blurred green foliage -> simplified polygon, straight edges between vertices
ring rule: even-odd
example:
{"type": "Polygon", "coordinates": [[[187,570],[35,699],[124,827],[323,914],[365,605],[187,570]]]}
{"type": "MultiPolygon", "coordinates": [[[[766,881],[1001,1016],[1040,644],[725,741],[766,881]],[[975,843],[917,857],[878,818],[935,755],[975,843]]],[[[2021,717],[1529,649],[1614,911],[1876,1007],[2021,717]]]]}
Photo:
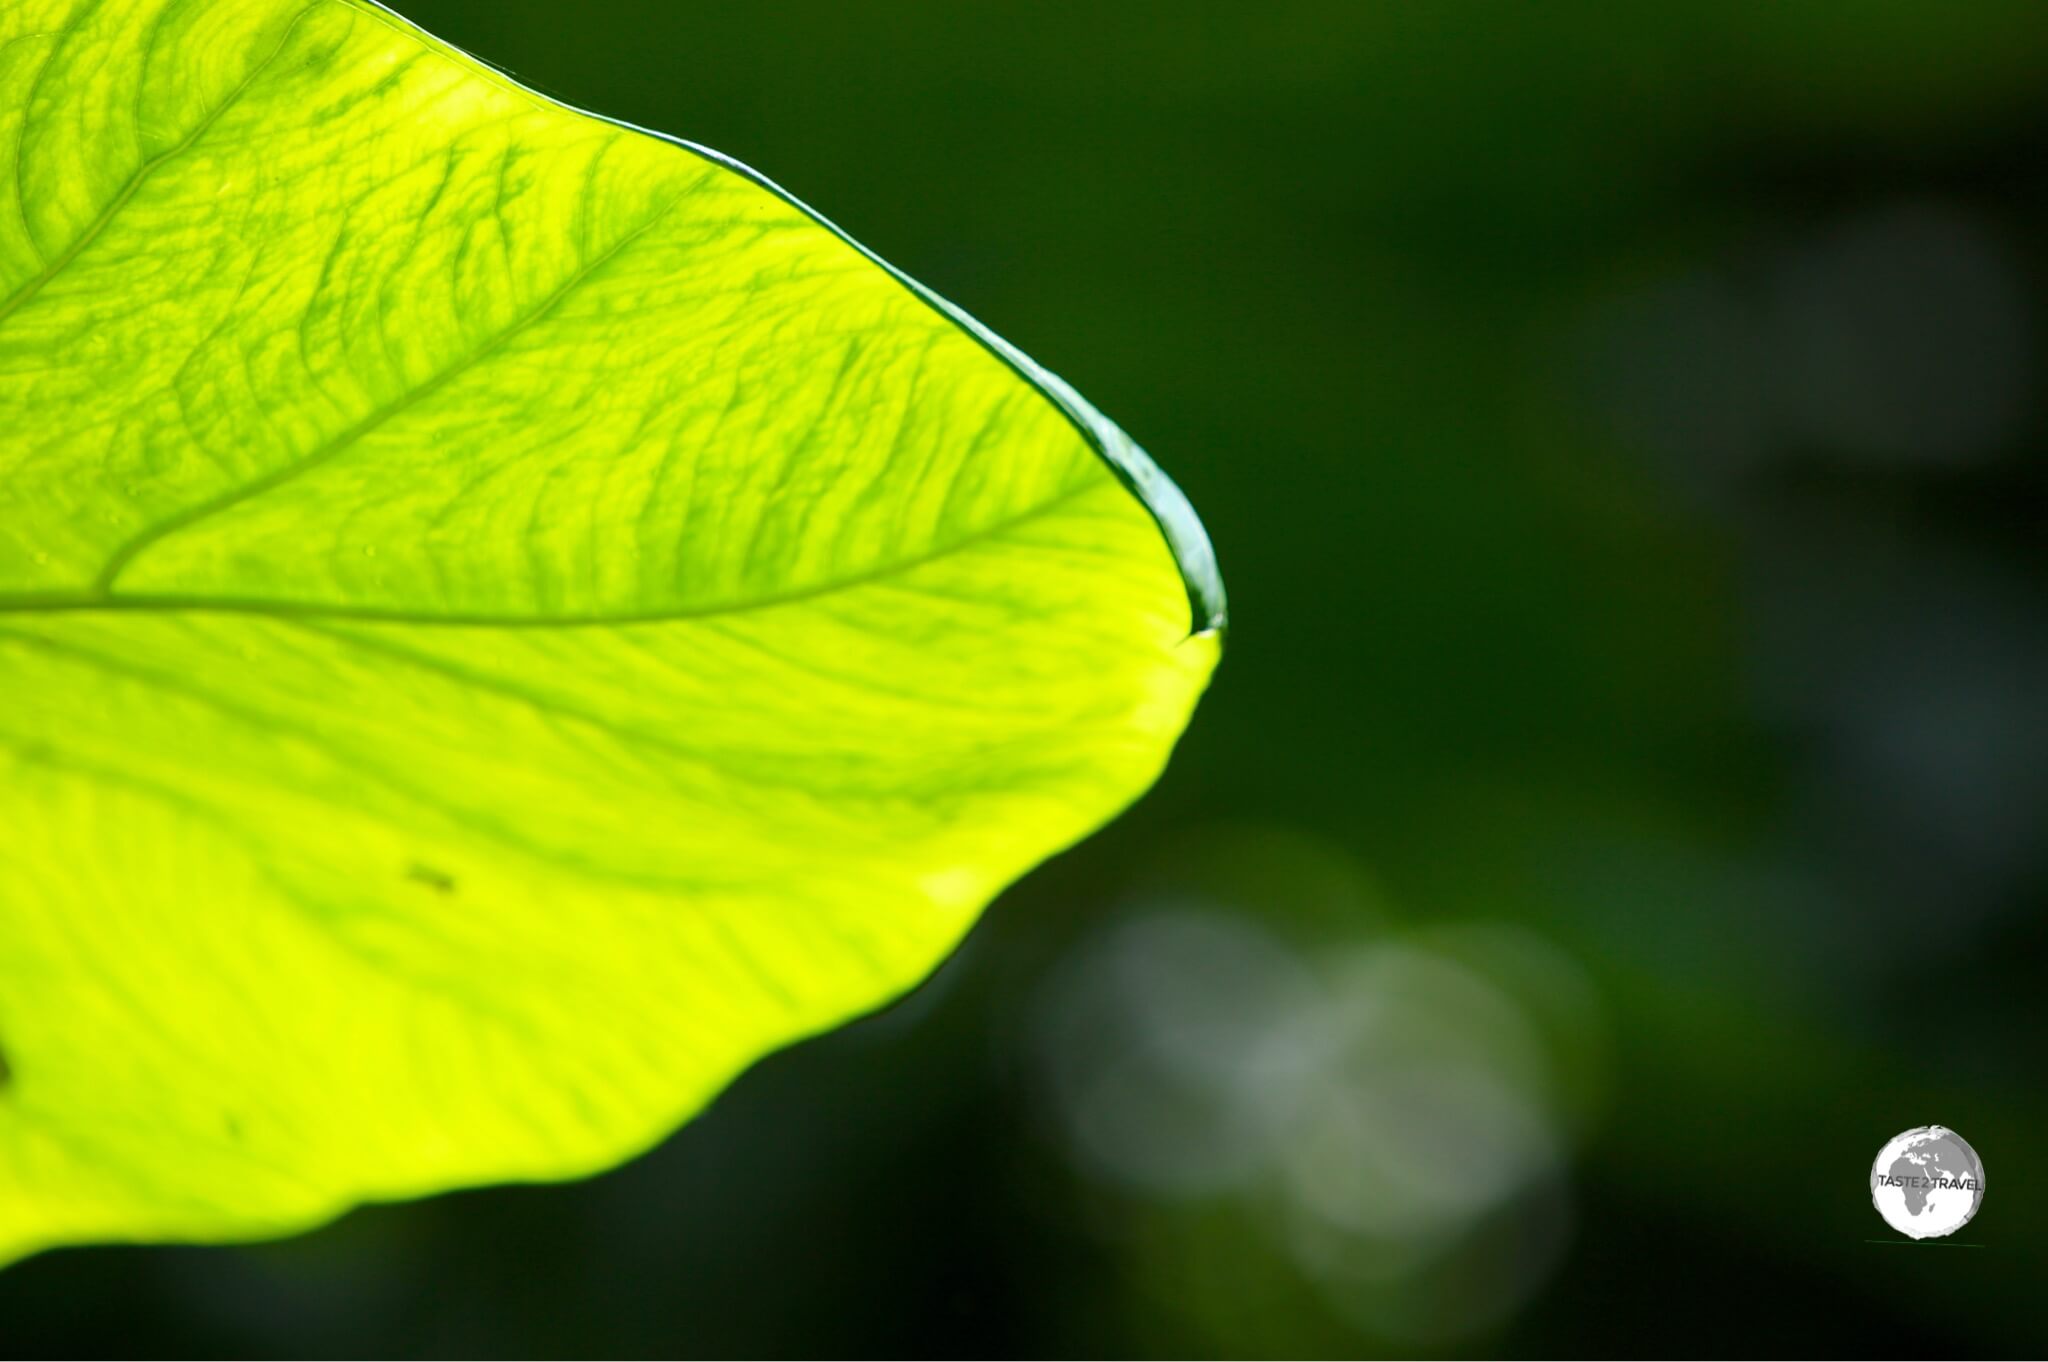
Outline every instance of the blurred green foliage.
{"type": "MultiPolygon", "coordinates": [[[[274,1249],[53,1254],[0,1277],[10,1341],[51,1350],[763,1354],[2039,1352],[2039,1091],[2048,761],[2042,382],[2048,11],[2038,4],[957,4],[696,6],[418,0],[413,18],[563,98],[713,145],[753,163],[1078,384],[1158,455],[1203,510],[1233,589],[1232,656],[1160,790],[1120,825],[1020,885],[932,985],[884,1017],[768,1062],[654,1156],[590,1185],[481,1193],[359,1215],[315,1239],[274,1249]],[[1398,1098],[1394,1060],[1455,1043],[1478,1092],[1521,1091],[1534,1150],[1497,1198],[1396,1232],[1337,1212],[1358,1185],[1301,1181],[1304,1116],[1206,1182],[1134,1181],[1100,1156],[1158,1132],[1162,1161],[1237,1108],[1203,1056],[1284,1014],[1348,1040],[1309,1091],[1359,1093],[1367,1131],[1446,1121],[1445,1159],[1509,1127],[1432,1092],[1398,1098]],[[1890,1135],[1928,1121],[1955,1126],[1986,1160],[1987,1202],[1960,1249],[1895,1245],[1867,1201],[1867,1162],[1890,1135]],[[1096,1142],[1094,1107],[1061,1097],[1060,990],[1102,976],[1103,1054],[1136,1067],[1110,1090],[1165,1094],[1096,1142]],[[1386,1009],[1380,1032],[1334,1027],[1380,995],[1372,969],[1424,956],[1507,1020],[1476,1043],[1437,1011],[1386,1009]],[[1455,928],[1534,939],[1590,1002],[1577,1025],[1509,967],[1444,952],[1455,928]],[[1192,953],[1185,971],[1127,934],[1222,922],[1241,947],[1192,953]]],[[[1366,1135],[1317,1167],[1375,1167],[1366,1135]]]]}

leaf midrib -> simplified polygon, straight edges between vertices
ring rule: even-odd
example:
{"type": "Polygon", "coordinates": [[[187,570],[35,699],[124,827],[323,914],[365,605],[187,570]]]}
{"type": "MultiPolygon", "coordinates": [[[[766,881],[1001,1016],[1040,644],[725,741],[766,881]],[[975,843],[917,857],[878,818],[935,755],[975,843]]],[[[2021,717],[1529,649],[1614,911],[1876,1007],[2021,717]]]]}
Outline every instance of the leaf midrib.
{"type": "Polygon", "coordinates": [[[608,627],[677,622],[731,615],[795,604],[899,577],[1040,519],[1096,490],[1122,488],[1104,471],[1104,476],[1071,485],[1050,498],[929,550],[852,574],[751,597],[674,608],[553,615],[518,615],[471,612],[427,613],[416,609],[188,593],[63,592],[59,591],[0,594],[0,616],[90,612],[165,614],[206,613],[241,614],[288,620],[323,620],[398,624],[421,627],[530,629],[608,627]]]}

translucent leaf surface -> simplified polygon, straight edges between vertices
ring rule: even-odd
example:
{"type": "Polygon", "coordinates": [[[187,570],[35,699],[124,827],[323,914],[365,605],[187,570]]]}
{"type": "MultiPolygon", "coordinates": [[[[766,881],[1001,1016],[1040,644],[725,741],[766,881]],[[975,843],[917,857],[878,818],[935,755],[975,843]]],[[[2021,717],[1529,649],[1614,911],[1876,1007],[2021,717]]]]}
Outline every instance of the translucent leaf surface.
{"type": "Polygon", "coordinates": [[[1200,525],[1139,449],[1056,379],[874,259],[756,174],[710,153],[553,104],[359,0],[9,0],[0,7],[0,1259],[65,1241],[266,1236],[314,1223],[355,1202],[495,1180],[570,1177],[612,1164],[662,1136],[764,1051],[872,1007],[918,981],[1008,880],[1106,820],[1153,781],[1215,662],[1222,598],[1200,525]]]}

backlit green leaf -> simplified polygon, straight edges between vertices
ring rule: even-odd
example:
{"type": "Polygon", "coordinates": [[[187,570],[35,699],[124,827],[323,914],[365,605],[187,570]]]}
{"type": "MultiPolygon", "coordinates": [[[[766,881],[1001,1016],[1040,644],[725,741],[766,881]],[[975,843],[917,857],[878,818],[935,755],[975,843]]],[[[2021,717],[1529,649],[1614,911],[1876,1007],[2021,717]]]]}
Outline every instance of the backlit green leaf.
{"type": "Polygon", "coordinates": [[[494,1180],[569,1177],[607,1166],[659,1139],[764,1051],[876,1005],[922,978],[1008,880],[1106,820],[1153,781],[1216,660],[1222,595],[1199,523],[1140,450],[1057,379],[872,258],[761,177],[718,156],[550,103],[362,0],[8,0],[0,6],[0,1260],[66,1241],[269,1236],[314,1223],[353,1203],[494,1180]]]}

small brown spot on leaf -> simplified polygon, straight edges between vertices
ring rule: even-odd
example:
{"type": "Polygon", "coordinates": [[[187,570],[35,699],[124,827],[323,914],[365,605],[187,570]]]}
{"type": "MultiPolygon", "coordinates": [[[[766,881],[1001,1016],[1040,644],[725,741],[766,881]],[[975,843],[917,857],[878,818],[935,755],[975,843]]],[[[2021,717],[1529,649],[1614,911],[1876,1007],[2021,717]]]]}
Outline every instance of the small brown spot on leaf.
{"type": "Polygon", "coordinates": [[[408,867],[408,878],[440,893],[447,894],[454,892],[457,883],[452,876],[445,872],[423,863],[415,862],[408,867]]]}

